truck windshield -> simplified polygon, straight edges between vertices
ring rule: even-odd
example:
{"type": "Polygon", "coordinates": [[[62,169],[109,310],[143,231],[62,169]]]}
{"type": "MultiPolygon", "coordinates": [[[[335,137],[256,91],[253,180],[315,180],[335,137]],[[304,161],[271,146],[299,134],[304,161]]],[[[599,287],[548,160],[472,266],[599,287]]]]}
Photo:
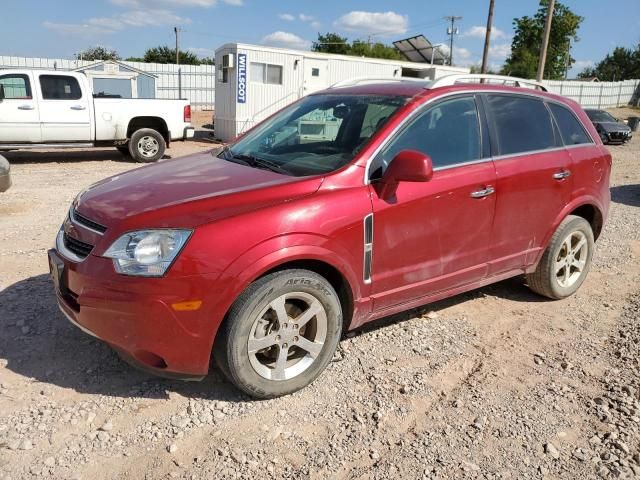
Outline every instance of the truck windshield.
{"type": "Polygon", "coordinates": [[[323,174],[336,170],[350,162],[372,137],[407,100],[406,97],[394,96],[352,95],[326,94],[309,96],[275,115],[218,154],[218,157],[259,168],[265,168],[284,174],[296,176],[305,176],[323,174]]]}

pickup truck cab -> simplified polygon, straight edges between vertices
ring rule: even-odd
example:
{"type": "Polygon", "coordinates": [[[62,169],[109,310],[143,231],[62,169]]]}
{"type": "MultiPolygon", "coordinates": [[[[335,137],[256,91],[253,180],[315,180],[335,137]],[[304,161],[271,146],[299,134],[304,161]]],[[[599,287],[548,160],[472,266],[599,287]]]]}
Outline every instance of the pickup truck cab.
{"type": "Polygon", "coordinates": [[[194,137],[194,130],[191,126],[191,110],[188,100],[103,98],[94,96],[89,80],[84,74],[75,72],[21,69],[0,71],[0,151],[30,148],[77,148],[113,146],[141,162],[154,162],[162,157],[168,144],[173,140],[182,140],[194,137]]]}

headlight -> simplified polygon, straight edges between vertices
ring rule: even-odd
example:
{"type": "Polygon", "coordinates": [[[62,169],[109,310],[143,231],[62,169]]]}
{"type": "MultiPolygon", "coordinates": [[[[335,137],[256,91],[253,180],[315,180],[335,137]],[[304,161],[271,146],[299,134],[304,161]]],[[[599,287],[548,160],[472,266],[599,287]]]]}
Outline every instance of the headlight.
{"type": "Polygon", "coordinates": [[[191,230],[147,230],[130,232],[123,235],[114,242],[102,256],[113,259],[115,269],[119,273],[129,275],[155,277],[164,275],[185,244],[192,232],[191,230]]]}

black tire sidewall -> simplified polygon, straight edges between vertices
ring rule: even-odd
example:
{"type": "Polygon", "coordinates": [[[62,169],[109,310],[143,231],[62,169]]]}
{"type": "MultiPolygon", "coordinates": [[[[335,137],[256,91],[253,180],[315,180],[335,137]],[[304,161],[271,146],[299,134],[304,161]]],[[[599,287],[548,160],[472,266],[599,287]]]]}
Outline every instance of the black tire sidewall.
{"type": "Polygon", "coordinates": [[[132,134],[128,144],[128,150],[132,158],[137,161],[143,163],[151,163],[157,161],[164,155],[166,148],[166,143],[164,138],[161,133],[153,129],[145,128],[137,130],[132,134]],[[152,157],[145,157],[138,151],[138,147],[137,145],[140,138],[147,135],[155,138],[159,145],[159,151],[152,157]]]}
{"type": "Polygon", "coordinates": [[[234,305],[226,322],[227,332],[220,340],[227,343],[218,346],[224,350],[224,355],[216,360],[224,362],[221,368],[234,384],[247,393],[257,398],[270,398],[294,392],[312,383],[322,372],[331,360],[339,342],[342,330],[342,312],[338,296],[330,284],[321,276],[313,272],[302,270],[289,270],[270,275],[258,281],[242,295],[234,305]],[[271,300],[283,294],[292,292],[302,292],[312,295],[322,303],[327,317],[327,333],[323,349],[314,362],[302,373],[291,379],[279,381],[265,379],[256,372],[250,362],[247,343],[251,329],[256,318],[271,300]]]}
{"type": "Polygon", "coordinates": [[[578,290],[586,278],[590,270],[591,265],[594,252],[595,243],[592,229],[589,223],[581,217],[574,217],[567,222],[561,228],[558,235],[550,246],[550,253],[548,260],[550,263],[548,270],[550,275],[549,282],[550,287],[556,298],[564,298],[570,296],[578,290]],[[581,275],[575,283],[568,287],[562,287],[557,280],[554,267],[556,259],[563,242],[569,235],[575,231],[579,231],[583,233],[587,239],[588,250],[586,263],[581,275]]]}

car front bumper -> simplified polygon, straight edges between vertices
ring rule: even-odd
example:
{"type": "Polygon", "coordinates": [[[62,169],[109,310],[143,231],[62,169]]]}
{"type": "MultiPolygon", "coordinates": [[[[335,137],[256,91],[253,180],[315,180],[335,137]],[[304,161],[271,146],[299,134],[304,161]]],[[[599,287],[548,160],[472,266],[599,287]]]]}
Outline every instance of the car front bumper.
{"type": "Polygon", "coordinates": [[[215,280],[214,276],[200,275],[191,277],[169,278],[151,278],[129,277],[115,273],[110,259],[90,255],[81,262],[70,261],[55,248],[48,252],[51,275],[55,286],[58,305],[70,322],[85,332],[107,343],[119,353],[122,358],[137,367],[160,376],[190,380],[200,379],[208,373],[213,339],[222,316],[216,313],[215,305],[204,299],[210,297],[215,280]],[[178,310],[175,305],[204,298],[200,307],[196,310],[178,310]],[[214,316],[220,316],[216,322],[214,316]]]}

